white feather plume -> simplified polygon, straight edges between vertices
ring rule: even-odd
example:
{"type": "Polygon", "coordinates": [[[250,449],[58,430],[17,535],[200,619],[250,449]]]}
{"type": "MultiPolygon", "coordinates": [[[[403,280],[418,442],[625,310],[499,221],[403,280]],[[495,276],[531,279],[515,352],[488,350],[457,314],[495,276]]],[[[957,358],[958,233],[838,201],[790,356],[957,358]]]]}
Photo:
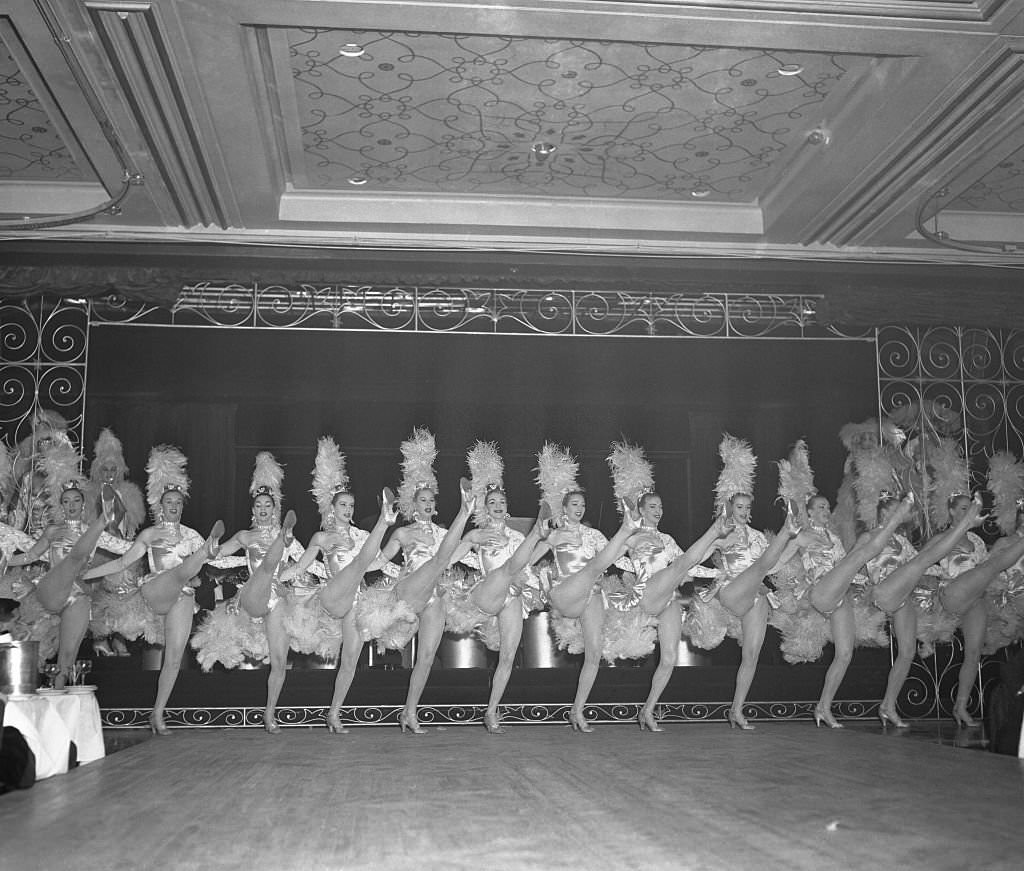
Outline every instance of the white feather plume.
{"type": "Polygon", "coordinates": [[[85,497],[86,483],[80,472],[82,457],[67,438],[54,433],[54,437],[50,446],[43,451],[40,466],[45,478],[46,500],[50,522],[56,522],[61,516],[59,500],[64,490],[70,487],[77,487],[85,497]]]}
{"type": "Polygon", "coordinates": [[[122,444],[110,428],[103,428],[100,433],[94,445],[94,457],[90,467],[90,479],[95,482],[100,480],[100,467],[112,462],[118,469],[118,477],[122,479],[126,477],[128,470],[124,458],[122,444]]]}
{"type": "Polygon", "coordinates": [[[1019,462],[1009,451],[1000,451],[990,458],[987,480],[988,488],[994,498],[993,507],[996,520],[1001,531],[1008,536],[1015,530],[1019,499],[1024,498],[1024,463],[1019,462]]]}
{"type": "Polygon", "coordinates": [[[634,502],[643,494],[654,491],[654,477],[651,463],[646,459],[644,450],[640,447],[623,441],[611,444],[612,451],[607,460],[612,476],[617,509],[622,512],[623,500],[634,502]]]}
{"type": "Polygon", "coordinates": [[[280,514],[284,471],[281,465],[270,452],[262,451],[257,454],[249,490],[250,496],[254,498],[261,493],[267,493],[272,497],[275,507],[275,514],[280,514]]]}
{"type": "Polygon", "coordinates": [[[941,529],[949,525],[948,503],[954,494],[969,494],[969,472],[968,465],[957,442],[948,438],[941,438],[934,444],[930,445],[927,460],[931,470],[929,512],[933,529],[941,529]]]}
{"type": "Polygon", "coordinates": [[[494,489],[503,489],[503,477],[504,465],[495,443],[478,440],[467,454],[467,465],[470,472],[472,489],[476,499],[476,506],[474,512],[474,523],[479,527],[485,525],[487,514],[485,501],[487,493],[494,489]]]}
{"type": "Polygon", "coordinates": [[[547,442],[538,454],[537,476],[536,481],[541,491],[542,500],[548,504],[554,517],[562,515],[562,500],[565,494],[578,488],[577,479],[578,463],[568,450],[554,443],[547,442]]]}
{"type": "Polygon", "coordinates": [[[186,471],[187,459],[180,449],[167,445],[160,445],[151,449],[146,467],[147,478],[146,499],[154,519],[160,516],[159,504],[161,498],[168,489],[174,489],[181,493],[184,497],[188,496],[190,481],[186,471]]]}
{"type": "Polygon", "coordinates": [[[13,470],[14,458],[6,443],[0,441],[0,511],[5,506],[14,489],[14,484],[15,480],[13,470]]]}
{"type": "Polygon", "coordinates": [[[414,502],[417,491],[426,488],[431,490],[436,494],[439,488],[433,466],[437,456],[437,451],[434,435],[426,428],[419,427],[414,429],[412,437],[402,443],[401,450],[403,457],[402,469],[403,479],[399,489],[398,498],[399,507],[404,517],[410,520],[414,518],[414,502]]]}
{"type": "Polygon", "coordinates": [[[858,452],[854,457],[854,467],[856,474],[854,489],[857,499],[857,517],[866,528],[871,529],[876,525],[878,504],[882,492],[895,490],[894,470],[891,462],[880,448],[858,452]]]}
{"type": "Polygon", "coordinates": [[[779,477],[779,498],[785,502],[791,501],[798,506],[801,515],[805,515],[807,501],[818,492],[814,483],[814,474],[809,462],[809,452],[805,441],[801,439],[795,443],[788,459],[778,461],[779,477]]]}
{"type": "Polygon", "coordinates": [[[333,514],[333,502],[337,492],[348,491],[349,481],[346,465],[346,458],[332,437],[324,436],[319,439],[316,457],[312,475],[313,484],[311,490],[318,507],[323,523],[326,525],[333,514]]]}
{"type": "Polygon", "coordinates": [[[751,447],[747,441],[736,438],[726,433],[723,437],[719,450],[723,465],[715,489],[715,500],[716,514],[723,513],[727,504],[732,497],[741,493],[752,495],[755,471],[757,462],[751,447]]]}

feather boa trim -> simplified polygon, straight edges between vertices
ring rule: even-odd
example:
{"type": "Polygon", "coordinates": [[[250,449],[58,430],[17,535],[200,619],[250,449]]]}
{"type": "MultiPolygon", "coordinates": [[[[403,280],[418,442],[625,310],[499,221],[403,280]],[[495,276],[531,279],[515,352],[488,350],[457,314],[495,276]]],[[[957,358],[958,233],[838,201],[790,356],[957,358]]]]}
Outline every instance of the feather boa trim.
{"type": "Polygon", "coordinates": [[[1024,495],[1024,465],[1007,451],[1000,451],[990,458],[987,480],[988,488],[994,498],[993,507],[996,520],[1000,529],[1005,536],[1015,531],[1018,502],[1024,495]]]}

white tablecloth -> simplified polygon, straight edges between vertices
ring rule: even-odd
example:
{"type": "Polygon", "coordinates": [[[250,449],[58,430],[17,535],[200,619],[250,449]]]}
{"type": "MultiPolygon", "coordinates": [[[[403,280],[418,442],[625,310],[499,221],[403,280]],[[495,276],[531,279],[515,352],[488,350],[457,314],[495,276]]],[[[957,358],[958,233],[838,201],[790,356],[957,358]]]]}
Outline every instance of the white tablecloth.
{"type": "Polygon", "coordinates": [[[71,741],[76,745],[78,762],[84,764],[104,757],[105,753],[99,707],[94,692],[73,694],[36,696],[31,698],[7,700],[4,711],[3,725],[16,727],[25,738],[36,759],[36,778],[41,779],[68,771],[69,752],[71,741]]]}

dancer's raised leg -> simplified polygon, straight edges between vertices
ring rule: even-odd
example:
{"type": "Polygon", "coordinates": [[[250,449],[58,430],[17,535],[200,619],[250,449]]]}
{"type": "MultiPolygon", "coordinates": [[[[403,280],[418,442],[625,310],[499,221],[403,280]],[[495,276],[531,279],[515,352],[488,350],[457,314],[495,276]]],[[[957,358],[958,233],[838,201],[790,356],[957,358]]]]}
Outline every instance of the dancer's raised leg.
{"type": "Polygon", "coordinates": [[[289,511],[282,522],[281,530],[271,543],[259,565],[252,570],[248,580],[239,591],[239,603],[250,617],[259,618],[268,614],[273,591],[273,585],[282,561],[286,544],[290,540],[296,520],[295,511],[289,511]]]}
{"type": "Polygon", "coordinates": [[[188,556],[179,565],[160,572],[139,588],[143,598],[152,610],[159,615],[166,615],[178,601],[186,584],[197,575],[207,561],[215,557],[219,549],[219,543],[224,531],[224,524],[219,519],[213,526],[207,539],[206,545],[188,556]]]}
{"type": "Polygon", "coordinates": [[[647,579],[641,605],[645,613],[651,616],[661,615],[666,607],[670,604],[677,588],[688,579],[689,570],[705,560],[709,554],[715,542],[723,536],[725,530],[717,519],[712,526],[679,557],[668,566],[647,579]]]}
{"type": "Polygon", "coordinates": [[[60,613],[65,606],[71,594],[74,583],[84,572],[105,527],[106,520],[102,515],[92,523],[69,550],[64,558],[46,572],[38,581],[36,591],[40,604],[50,613],[60,613]]]}
{"type": "Polygon", "coordinates": [[[357,555],[341,571],[330,577],[324,587],[319,591],[320,601],[327,612],[336,617],[345,617],[351,609],[360,585],[370,566],[379,553],[384,534],[397,518],[397,512],[394,505],[395,498],[389,489],[384,489],[381,510],[376,523],[357,555]]]}
{"type": "Polygon", "coordinates": [[[545,502],[536,522],[524,539],[505,563],[488,573],[474,588],[471,593],[472,602],[485,613],[491,615],[498,615],[506,605],[509,587],[526,568],[537,544],[549,534],[550,509],[545,502]]]}

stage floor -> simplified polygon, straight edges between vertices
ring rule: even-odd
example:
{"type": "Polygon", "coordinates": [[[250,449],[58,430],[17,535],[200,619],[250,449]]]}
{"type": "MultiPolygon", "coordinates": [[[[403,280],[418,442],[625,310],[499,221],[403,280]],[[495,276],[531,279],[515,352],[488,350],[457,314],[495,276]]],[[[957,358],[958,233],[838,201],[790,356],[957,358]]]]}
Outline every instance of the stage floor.
{"type": "Polygon", "coordinates": [[[1024,849],[1021,820],[1024,767],[1014,758],[949,746],[933,739],[935,723],[916,724],[910,734],[860,724],[835,732],[793,722],[760,724],[755,732],[739,733],[720,723],[673,725],[654,735],[621,725],[600,727],[588,736],[554,725],[517,726],[501,737],[470,726],[436,728],[419,737],[381,728],[357,728],[345,736],[331,736],[324,730],[290,729],[275,737],[253,730],[185,730],[135,743],[95,763],[0,798],[1,866],[22,869],[237,869],[509,869],[832,869],[1017,869],[1024,849]]]}

